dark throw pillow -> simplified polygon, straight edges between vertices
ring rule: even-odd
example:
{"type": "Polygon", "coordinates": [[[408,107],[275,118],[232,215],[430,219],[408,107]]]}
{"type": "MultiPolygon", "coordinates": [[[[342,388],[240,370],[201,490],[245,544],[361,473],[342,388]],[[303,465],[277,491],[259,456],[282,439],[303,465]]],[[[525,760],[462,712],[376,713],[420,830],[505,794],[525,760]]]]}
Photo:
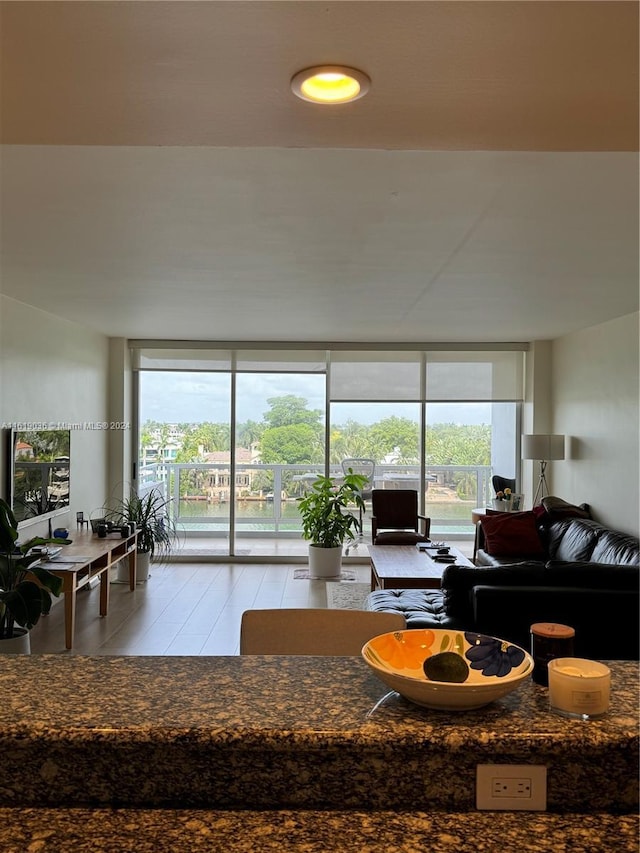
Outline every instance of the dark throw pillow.
{"type": "Polygon", "coordinates": [[[531,512],[514,512],[488,516],[480,519],[485,541],[485,551],[492,556],[506,558],[545,557],[545,550],[537,529],[535,513],[531,512]]]}

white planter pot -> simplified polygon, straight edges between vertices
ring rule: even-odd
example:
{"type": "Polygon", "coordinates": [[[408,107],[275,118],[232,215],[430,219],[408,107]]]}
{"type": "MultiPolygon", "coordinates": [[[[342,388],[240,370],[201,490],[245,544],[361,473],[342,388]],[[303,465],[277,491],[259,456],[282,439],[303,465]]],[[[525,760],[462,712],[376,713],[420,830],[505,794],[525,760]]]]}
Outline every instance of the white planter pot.
{"type": "Polygon", "coordinates": [[[9,639],[0,639],[0,653],[13,654],[30,654],[30,633],[26,629],[18,628],[14,628],[14,637],[9,639]]]}
{"type": "Polygon", "coordinates": [[[310,578],[335,578],[340,576],[341,570],[342,546],[338,546],[333,548],[324,548],[320,546],[311,544],[309,547],[309,574],[310,578]]]}
{"type": "Polygon", "coordinates": [[[145,582],[149,579],[150,557],[150,552],[142,552],[138,551],[136,557],[136,583],[145,582]]]}
{"type": "Polygon", "coordinates": [[[511,500],[501,500],[495,499],[491,501],[494,509],[501,512],[511,512],[511,500]]]}
{"type": "MultiPolygon", "coordinates": [[[[150,556],[149,552],[137,552],[136,557],[136,583],[144,582],[148,581],[150,568],[150,556]]],[[[117,570],[117,574],[115,582],[119,584],[129,584],[129,568],[128,559],[124,558],[118,563],[117,570]]]]}

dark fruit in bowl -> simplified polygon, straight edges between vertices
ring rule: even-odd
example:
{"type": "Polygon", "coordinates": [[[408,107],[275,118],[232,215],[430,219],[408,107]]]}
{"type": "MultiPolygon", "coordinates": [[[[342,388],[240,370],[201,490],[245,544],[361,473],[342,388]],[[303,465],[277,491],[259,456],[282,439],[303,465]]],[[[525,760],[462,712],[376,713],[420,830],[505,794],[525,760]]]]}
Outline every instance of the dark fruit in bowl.
{"type": "Polygon", "coordinates": [[[469,667],[466,661],[459,655],[453,652],[443,652],[427,658],[424,662],[423,669],[426,676],[430,681],[457,683],[461,683],[467,680],[469,673],[469,667]]]}

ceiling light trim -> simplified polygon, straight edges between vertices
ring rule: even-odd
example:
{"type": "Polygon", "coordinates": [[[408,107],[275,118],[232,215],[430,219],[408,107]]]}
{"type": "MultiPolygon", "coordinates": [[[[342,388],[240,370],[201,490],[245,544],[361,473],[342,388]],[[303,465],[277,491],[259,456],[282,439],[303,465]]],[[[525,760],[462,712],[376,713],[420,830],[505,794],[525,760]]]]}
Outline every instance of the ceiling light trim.
{"type": "Polygon", "coordinates": [[[303,100],[316,104],[330,105],[350,103],[363,97],[369,90],[371,81],[367,74],[357,69],[348,66],[336,65],[311,66],[295,74],[291,81],[291,88],[294,94],[303,100]]]}

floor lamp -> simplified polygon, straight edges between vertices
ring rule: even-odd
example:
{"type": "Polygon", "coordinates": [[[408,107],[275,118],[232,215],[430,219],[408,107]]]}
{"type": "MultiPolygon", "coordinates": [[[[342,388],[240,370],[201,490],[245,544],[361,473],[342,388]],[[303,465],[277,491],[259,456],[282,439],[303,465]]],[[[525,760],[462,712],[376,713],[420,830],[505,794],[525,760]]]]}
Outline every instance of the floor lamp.
{"type": "Polygon", "coordinates": [[[564,449],[565,439],[564,435],[552,434],[532,434],[522,436],[522,458],[526,460],[538,460],[540,464],[540,471],[538,484],[533,503],[534,507],[549,493],[546,479],[546,468],[548,461],[564,459],[565,455],[564,449]]]}

